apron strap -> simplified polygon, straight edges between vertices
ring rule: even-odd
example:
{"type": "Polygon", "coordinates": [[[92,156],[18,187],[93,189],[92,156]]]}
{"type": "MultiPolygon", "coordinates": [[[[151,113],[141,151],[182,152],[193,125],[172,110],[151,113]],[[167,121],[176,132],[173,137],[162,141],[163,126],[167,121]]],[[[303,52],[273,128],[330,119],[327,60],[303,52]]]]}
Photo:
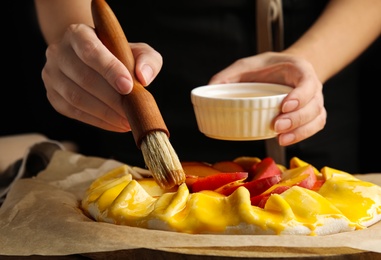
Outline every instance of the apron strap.
{"type": "MultiPolygon", "coordinates": [[[[269,51],[281,51],[284,47],[283,17],[282,4],[281,0],[256,0],[256,18],[257,40],[257,52],[261,53],[269,51]]],[[[276,138],[273,138],[265,140],[266,152],[267,156],[272,157],[278,164],[286,165],[286,154],[285,147],[279,145],[276,138]]]]}

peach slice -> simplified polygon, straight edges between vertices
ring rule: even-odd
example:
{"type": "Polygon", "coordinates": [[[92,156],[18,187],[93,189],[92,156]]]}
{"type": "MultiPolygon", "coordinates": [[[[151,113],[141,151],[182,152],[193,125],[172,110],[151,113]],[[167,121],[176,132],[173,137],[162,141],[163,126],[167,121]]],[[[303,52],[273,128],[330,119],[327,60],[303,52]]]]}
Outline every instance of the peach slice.
{"type": "Polygon", "coordinates": [[[220,173],[220,171],[212,167],[212,166],[213,165],[202,162],[195,162],[191,161],[193,162],[181,162],[183,169],[186,175],[201,176],[201,177],[206,176],[208,176],[220,173]]]}
{"type": "Polygon", "coordinates": [[[232,161],[240,165],[246,171],[251,171],[251,170],[253,166],[261,161],[261,159],[257,157],[245,156],[241,156],[236,158],[232,161]]]}
{"type": "Polygon", "coordinates": [[[198,180],[199,176],[191,175],[186,175],[186,179],[185,182],[189,190],[191,191],[192,189],[193,184],[198,180]]]}
{"type": "Polygon", "coordinates": [[[221,172],[229,173],[238,172],[245,172],[244,168],[239,164],[235,162],[231,161],[219,161],[213,164],[212,165],[213,168],[218,170],[221,172]]]}

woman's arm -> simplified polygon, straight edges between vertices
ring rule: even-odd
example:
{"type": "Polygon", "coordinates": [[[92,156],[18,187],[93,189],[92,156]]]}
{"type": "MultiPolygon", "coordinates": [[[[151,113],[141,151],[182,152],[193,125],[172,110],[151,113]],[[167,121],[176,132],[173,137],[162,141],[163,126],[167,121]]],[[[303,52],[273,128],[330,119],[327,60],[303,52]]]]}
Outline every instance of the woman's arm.
{"type": "Polygon", "coordinates": [[[39,23],[40,29],[47,43],[48,44],[59,41],[61,40],[67,28],[72,24],[85,24],[93,27],[93,23],[91,11],[91,0],[35,0],[35,6],[39,23]]]}
{"type": "Polygon", "coordinates": [[[286,53],[296,55],[308,60],[313,66],[317,74],[320,81],[324,82],[341,70],[361,54],[381,33],[381,0],[331,0],[328,4],[325,10],[312,27],[297,41],[283,52],[286,53]]]}

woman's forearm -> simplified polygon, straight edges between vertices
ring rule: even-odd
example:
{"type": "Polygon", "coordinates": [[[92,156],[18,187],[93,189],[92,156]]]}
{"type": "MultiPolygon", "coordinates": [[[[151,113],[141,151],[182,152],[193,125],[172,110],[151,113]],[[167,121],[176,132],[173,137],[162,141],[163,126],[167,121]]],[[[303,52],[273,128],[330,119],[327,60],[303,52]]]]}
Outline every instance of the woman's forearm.
{"type": "Polygon", "coordinates": [[[93,23],[91,13],[91,0],[35,0],[35,5],[40,29],[44,37],[45,41],[49,44],[53,42],[57,41],[61,39],[67,27],[71,24],[80,23],[87,24],[93,27],[93,23]]]}
{"type": "Polygon", "coordinates": [[[303,57],[312,63],[320,80],[324,82],[337,73],[362,53],[381,33],[381,0],[333,0],[328,4],[326,9],[321,16],[315,23],[300,39],[283,52],[299,55],[303,57]]]}

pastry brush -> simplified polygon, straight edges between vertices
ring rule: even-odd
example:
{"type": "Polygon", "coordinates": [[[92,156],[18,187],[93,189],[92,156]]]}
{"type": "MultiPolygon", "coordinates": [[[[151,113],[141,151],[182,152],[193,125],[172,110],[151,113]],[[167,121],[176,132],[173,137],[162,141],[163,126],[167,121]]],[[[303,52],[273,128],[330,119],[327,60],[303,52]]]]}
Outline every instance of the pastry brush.
{"type": "Polygon", "coordinates": [[[133,79],[133,90],[128,94],[123,96],[123,104],[125,112],[130,124],[135,143],[142,152],[145,163],[148,168],[152,173],[154,179],[163,189],[168,189],[185,182],[185,174],[178,157],[169,140],[169,133],[155,100],[151,93],[136,79],[135,72],[135,61],[127,39],[115,15],[105,0],[92,0],[91,7],[96,34],[102,42],[128,69],[133,79]]]}

